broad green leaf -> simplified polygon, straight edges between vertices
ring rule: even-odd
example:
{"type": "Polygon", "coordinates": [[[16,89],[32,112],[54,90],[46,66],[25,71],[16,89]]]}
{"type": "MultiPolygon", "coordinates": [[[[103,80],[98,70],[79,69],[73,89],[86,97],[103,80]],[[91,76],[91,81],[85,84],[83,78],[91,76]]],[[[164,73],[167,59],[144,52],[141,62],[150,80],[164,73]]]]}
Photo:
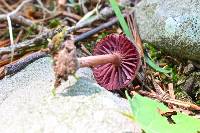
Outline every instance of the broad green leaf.
{"type": "Polygon", "coordinates": [[[200,132],[200,120],[186,115],[181,113],[177,113],[177,115],[173,115],[172,118],[174,120],[175,124],[170,124],[167,119],[166,117],[162,116],[161,115],[158,111],[158,109],[162,110],[163,111],[168,111],[168,108],[163,104],[157,101],[144,97],[143,97],[138,94],[137,94],[132,98],[131,99],[126,92],[126,95],[130,104],[132,112],[136,121],[140,124],[143,130],[147,133],[196,133],[200,132]]]}
{"type": "Polygon", "coordinates": [[[146,56],[144,56],[145,60],[148,65],[154,69],[159,72],[167,74],[165,73],[172,73],[172,70],[167,70],[160,67],[156,64],[149,58],[146,56]]]}
{"type": "Polygon", "coordinates": [[[116,1],[117,0],[109,0],[113,10],[114,10],[115,14],[117,17],[124,32],[128,37],[132,39],[133,37],[125,20],[123,15],[122,14],[116,1]]]}

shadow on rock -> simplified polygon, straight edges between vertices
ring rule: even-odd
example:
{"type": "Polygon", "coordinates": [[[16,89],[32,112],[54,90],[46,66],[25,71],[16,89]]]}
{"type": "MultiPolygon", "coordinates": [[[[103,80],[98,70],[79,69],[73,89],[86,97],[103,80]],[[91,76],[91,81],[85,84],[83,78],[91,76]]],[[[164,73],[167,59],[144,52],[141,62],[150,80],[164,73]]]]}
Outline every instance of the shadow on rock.
{"type": "Polygon", "coordinates": [[[83,77],[82,77],[73,85],[68,87],[61,92],[60,95],[65,96],[76,96],[83,95],[87,96],[97,93],[101,92],[104,89],[102,88],[93,81],[83,77]]]}

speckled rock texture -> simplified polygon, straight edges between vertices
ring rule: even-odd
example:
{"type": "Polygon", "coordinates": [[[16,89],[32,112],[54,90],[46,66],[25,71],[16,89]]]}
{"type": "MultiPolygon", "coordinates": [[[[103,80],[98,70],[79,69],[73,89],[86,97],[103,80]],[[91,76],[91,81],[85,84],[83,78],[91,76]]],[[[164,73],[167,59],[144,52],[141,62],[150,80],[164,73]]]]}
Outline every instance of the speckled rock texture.
{"type": "Polygon", "coordinates": [[[143,0],[137,5],[136,12],[136,17],[139,30],[141,37],[144,41],[149,42],[162,49],[172,55],[185,59],[189,59],[194,60],[200,62],[200,15],[199,17],[200,11],[200,0],[143,0]]]}
{"type": "Polygon", "coordinates": [[[139,126],[121,113],[124,112],[129,112],[130,109],[127,101],[116,96],[99,86],[93,79],[92,71],[88,68],[79,69],[79,70],[76,74],[79,78],[77,81],[75,77],[70,77],[68,82],[65,82],[58,88],[56,96],[53,96],[51,92],[55,80],[52,65],[51,67],[52,61],[50,58],[43,58],[36,61],[20,72],[11,77],[7,77],[0,81],[0,132],[3,133],[95,133],[130,133],[141,133],[139,126]]]}

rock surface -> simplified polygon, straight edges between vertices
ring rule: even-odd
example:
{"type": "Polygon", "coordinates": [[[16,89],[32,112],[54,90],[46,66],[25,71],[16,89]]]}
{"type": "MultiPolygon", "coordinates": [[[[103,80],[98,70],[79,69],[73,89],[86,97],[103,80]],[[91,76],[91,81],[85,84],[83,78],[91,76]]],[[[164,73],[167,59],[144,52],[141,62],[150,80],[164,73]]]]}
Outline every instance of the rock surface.
{"type": "Polygon", "coordinates": [[[69,81],[62,84],[58,89],[56,97],[52,95],[51,90],[53,88],[54,78],[53,70],[51,66],[51,60],[48,58],[44,58],[36,61],[20,72],[11,77],[7,77],[0,81],[0,133],[25,133],[29,132],[31,133],[35,132],[40,133],[56,133],[60,132],[77,133],[92,133],[96,132],[107,133],[121,133],[127,132],[140,133],[141,131],[138,125],[134,123],[120,113],[130,111],[130,109],[127,101],[116,96],[102,88],[93,80],[93,76],[91,70],[88,68],[81,69],[76,73],[81,79],[76,80],[72,76],[69,81]]]}
{"type": "Polygon", "coordinates": [[[200,11],[200,0],[143,0],[137,5],[136,12],[136,18],[140,33],[141,37],[144,41],[149,42],[162,49],[172,55],[186,59],[196,60],[194,61],[200,62],[200,15],[199,17],[200,11]]]}

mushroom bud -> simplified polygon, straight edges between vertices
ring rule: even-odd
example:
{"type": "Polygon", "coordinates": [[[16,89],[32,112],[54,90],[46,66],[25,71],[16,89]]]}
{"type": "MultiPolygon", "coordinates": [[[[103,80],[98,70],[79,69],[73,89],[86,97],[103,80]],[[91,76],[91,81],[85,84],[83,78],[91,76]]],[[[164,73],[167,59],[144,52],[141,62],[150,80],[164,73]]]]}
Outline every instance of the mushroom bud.
{"type": "Polygon", "coordinates": [[[71,70],[73,67],[73,70],[77,69],[81,67],[94,67],[92,68],[93,70],[94,76],[99,85],[100,85],[108,90],[118,90],[128,85],[135,77],[137,73],[140,66],[140,56],[137,48],[134,43],[129,40],[125,35],[121,34],[120,35],[114,34],[110,34],[103,39],[99,41],[96,45],[94,49],[93,56],[84,57],[78,58],[76,56],[74,44],[72,48],[72,43],[66,42],[64,44],[64,48],[60,50],[56,59],[57,61],[55,64],[55,68],[58,68],[55,71],[58,78],[67,79],[68,74],[71,74],[72,70],[71,70]],[[64,57],[65,60],[62,59],[61,56],[64,57]]]}

